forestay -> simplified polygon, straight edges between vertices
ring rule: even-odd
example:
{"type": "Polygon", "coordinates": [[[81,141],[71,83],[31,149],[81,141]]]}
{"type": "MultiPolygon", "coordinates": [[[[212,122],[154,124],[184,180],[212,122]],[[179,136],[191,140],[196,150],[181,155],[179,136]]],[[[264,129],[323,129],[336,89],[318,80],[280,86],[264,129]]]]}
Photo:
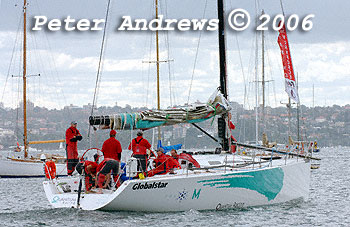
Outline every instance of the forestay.
{"type": "Polygon", "coordinates": [[[155,110],[149,110],[133,113],[121,113],[108,116],[90,116],[90,125],[98,125],[102,128],[109,128],[117,130],[146,129],[161,126],[166,126],[183,123],[198,123],[212,118],[218,115],[226,114],[231,109],[228,102],[218,90],[209,98],[207,104],[193,104],[189,106],[179,107],[167,109],[155,110]]]}

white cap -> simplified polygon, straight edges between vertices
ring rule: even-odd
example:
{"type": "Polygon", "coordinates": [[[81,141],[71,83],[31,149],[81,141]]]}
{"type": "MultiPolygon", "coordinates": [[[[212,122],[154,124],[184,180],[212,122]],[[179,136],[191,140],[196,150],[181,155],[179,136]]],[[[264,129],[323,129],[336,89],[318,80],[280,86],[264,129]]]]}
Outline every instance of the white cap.
{"type": "Polygon", "coordinates": [[[41,154],[40,156],[40,160],[45,161],[46,159],[46,158],[45,154],[41,154]]]}

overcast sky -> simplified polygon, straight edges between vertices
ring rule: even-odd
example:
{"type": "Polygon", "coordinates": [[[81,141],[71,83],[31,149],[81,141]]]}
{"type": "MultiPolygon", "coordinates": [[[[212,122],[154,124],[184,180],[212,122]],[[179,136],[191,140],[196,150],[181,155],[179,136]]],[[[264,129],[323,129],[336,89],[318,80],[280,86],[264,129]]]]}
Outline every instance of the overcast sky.
{"type": "MultiPolygon", "coordinates": [[[[315,14],[312,30],[307,32],[294,31],[288,33],[294,68],[299,77],[299,92],[301,103],[312,107],[312,87],[315,86],[315,105],[321,106],[337,104],[342,105],[349,104],[350,78],[349,68],[350,62],[350,17],[348,13],[350,9],[350,1],[313,0],[307,1],[296,0],[282,2],[287,16],[293,14],[303,17],[308,14],[315,14]]],[[[28,32],[28,76],[40,73],[41,77],[28,77],[28,97],[38,105],[57,109],[70,104],[81,106],[92,102],[101,43],[103,32],[67,32],[63,30],[54,32],[46,30],[28,32]]],[[[133,18],[152,18],[154,14],[154,0],[112,0],[101,84],[98,97],[98,105],[123,105],[156,107],[156,73],[154,64],[143,63],[144,60],[155,60],[155,34],[148,31],[116,31],[122,16],[129,15],[133,18]]],[[[213,91],[219,86],[218,51],[217,31],[203,31],[201,35],[197,63],[194,71],[194,64],[200,32],[186,32],[172,31],[160,33],[160,46],[161,60],[172,59],[171,63],[161,63],[161,97],[162,107],[196,101],[205,102],[213,91]],[[193,79],[190,97],[189,92],[193,70],[193,79]]],[[[22,20],[22,0],[0,0],[0,101],[7,106],[14,106],[21,97],[18,91],[20,79],[12,76],[21,75],[21,41],[22,33],[17,31],[22,20]]],[[[241,103],[250,108],[255,104],[254,93],[255,43],[256,35],[251,24],[245,32],[237,32],[227,29],[227,66],[230,100],[241,103]],[[248,98],[244,98],[245,90],[248,98]]],[[[33,27],[33,16],[43,15],[51,19],[64,19],[69,15],[74,19],[101,19],[105,17],[107,0],[71,0],[28,0],[28,31],[33,27]]],[[[280,52],[277,42],[278,32],[270,31],[265,33],[265,68],[267,80],[274,80],[267,85],[267,103],[272,106],[280,105],[288,99],[284,89],[284,82],[280,52]]],[[[160,0],[160,13],[171,19],[193,18],[202,19],[204,14],[207,19],[217,18],[216,1],[194,0],[160,0]]],[[[280,2],[276,0],[258,2],[257,8],[254,0],[225,0],[226,14],[236,8],[246,9],[254,20],[256,12],[262,9],[272,17],[281,12],[280,2]]],[[[261,63],[259,59],[259,75],[261,71],[261,63]]],[[[261,37],[259,37],[259,50],[261,37]]]]}

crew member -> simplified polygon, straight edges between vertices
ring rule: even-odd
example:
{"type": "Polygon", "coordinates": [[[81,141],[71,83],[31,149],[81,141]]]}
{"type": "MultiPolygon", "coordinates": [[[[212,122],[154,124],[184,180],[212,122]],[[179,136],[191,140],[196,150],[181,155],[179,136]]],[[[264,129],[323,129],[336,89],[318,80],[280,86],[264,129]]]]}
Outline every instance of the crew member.
{"type": "Polygon", "coordinates": [[[78,173],[82,175],[84,169],[85,179],[85,184],[86,192],[89,192],[95,185],[96,174],[98,165],[97,163],[98,159],[98,155],[96,153],[94,156],[95,161],[83,160],[82,160],[77,164],[76,169],[78,173]]]}
{"type": "Polygon", "coordinates": [[[116,136],[116,132],[115,130],[111,130],[110,133],[110,138],[106,140],[103,144],[102,149],[102,153],[104,154],[104,158],[110,158],[118,161],[120,163],[122,150],[120,142],[115,138],[116,136]]]}
{"type": "Polygon", "coordinates": [[[176,150],[174,149],[173,148],[170,152],[172,158],[178,161],[178,155],[176,150]]]}
{"type": "Polygon", "coordinates": [[[145,173],[147,168],[146,169],[147,159],[147,149],[149,149],[151,148],[151,144],[145,139],[143,137],[143,133],[140,129],[137,133],[137,137],[133,139],[128,148],[128,149],[133,151],[133,157],[135,157],[138,161],[137,160],[138,166],[138,171],[141,171],[145,173]]]}
{"type": "Polygon", "coordinates": [[[159,148],[157,151],[157,157],[153,162],[155,166],[155,168],[148,172],[147,176],[149,177],[153,176],[157,174],[160,175],[168,173],[170,170],[172,172],[174,168],[180,168],[180,166],[177,160],[173,159],[171,156],[163,154],[164,150],[163,148],[159,148]]]}
{"type": "Polygon", "coordinates": [[[67,174],[70,176],[74,172],[75,168],[79,161],[78,156],[77,141],[78,141],[82,140],[82,136],[77,128],[77,123],[76,121],[72,121],[70,126],[66,131],[66,143],[67,163],[67,174]]]}
{"type": "MultiPolygon", "coordinates": [[[[99,189],[98,193],[101,194],[102,192],[102,188],[107,188],[107,187],[109,184],[111,177],[112,173],[113,175],[114,182],[117,182],[119,170],[119,162],[113,159],[108,158],[106,159],[105,159],[98,165],[97,170],[97,184],[99,188],[99,189]]],[[[116,185],[119,186],[118,184],[116,185]]]]}

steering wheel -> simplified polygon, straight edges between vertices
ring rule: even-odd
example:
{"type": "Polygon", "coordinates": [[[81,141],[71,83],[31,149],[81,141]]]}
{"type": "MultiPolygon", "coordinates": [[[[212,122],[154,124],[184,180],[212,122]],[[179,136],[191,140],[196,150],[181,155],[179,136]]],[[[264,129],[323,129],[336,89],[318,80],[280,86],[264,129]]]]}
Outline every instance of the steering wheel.
{"type": "Polygon", "coordinates": [[[82,159],[84,159],[84,157],[87,153],[88,152],[92,150],[96,150],[97,151],[98,159],[99,161],[101,156],[102,157],[103,157],[104,160],[103,154],[101,149],[97,148],[90,148],[86,150],[83,154],[81,158],[82,159]]]}

